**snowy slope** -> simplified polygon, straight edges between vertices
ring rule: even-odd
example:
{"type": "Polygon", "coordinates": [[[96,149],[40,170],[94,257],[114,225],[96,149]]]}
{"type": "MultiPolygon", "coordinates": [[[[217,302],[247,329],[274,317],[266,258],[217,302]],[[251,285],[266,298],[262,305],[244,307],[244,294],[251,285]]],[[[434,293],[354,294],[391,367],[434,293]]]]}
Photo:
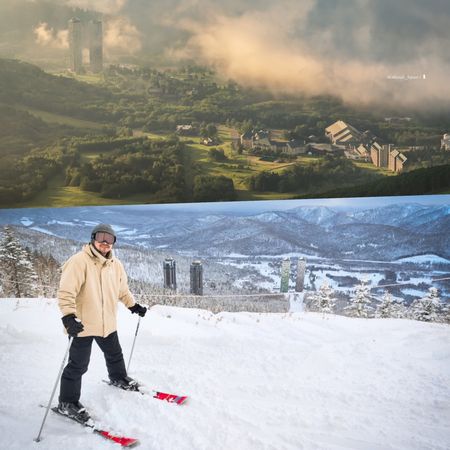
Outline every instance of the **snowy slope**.
{"type": "MultiPolygon", "coordinates": [[[[288,314],[223,313],[215,316],[206,311],[181,309],[157,306],[142,320],[130,374],[148,386],[191,396],[189,403],[181,407],[142,396],[117,390],[102,383],[106,371],[101,353],[94,343],[90,371],[84,376],[82,401],[102,423],[141,440],[141,449],[187,450],[198,449],[238,450],[357,449],[448,449],[450,441],[450,326],[442,324],[429,324],[404,320],[364,320],[299,312],[288,314]]],[[[61,330],[59,313],[54,300],[20,300],[16,310],[16,300],[0,300],[0,449],[93,450],[118,448],[81,427],[53,414],[49,415],[41,443],[32,442],[38,432],[44,411],[36,405],[47,402],[67,344],[61,330]]],[[[120,305],[119,331],[126,359],[129,355],[137,319],[120,305]]]]}

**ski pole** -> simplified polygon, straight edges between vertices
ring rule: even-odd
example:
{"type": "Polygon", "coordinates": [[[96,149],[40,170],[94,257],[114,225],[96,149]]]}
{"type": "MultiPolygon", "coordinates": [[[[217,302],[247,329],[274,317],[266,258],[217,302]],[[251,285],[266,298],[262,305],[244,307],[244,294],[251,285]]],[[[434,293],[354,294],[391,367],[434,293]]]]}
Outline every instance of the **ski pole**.
{"type": "Polygon", "coordinates": [[[141,317],[140,315],[139,317],[136,329],[133,343],[129,359],[127,367],[127,375],[129,370],[129,369],[135,345],[136,339],[138,333],[141,317]]]}
{"type": "Polygon", "coordinates": [[[40,442],[40,437],[47,417],[51,404],[63,370],[68,356],[69,352],[73,339],[73,337],[69,337],[69,341],[58,375],[46,409],[45,413],[39,432],[38,436],[34,439],[36,442],[40,442]]]}

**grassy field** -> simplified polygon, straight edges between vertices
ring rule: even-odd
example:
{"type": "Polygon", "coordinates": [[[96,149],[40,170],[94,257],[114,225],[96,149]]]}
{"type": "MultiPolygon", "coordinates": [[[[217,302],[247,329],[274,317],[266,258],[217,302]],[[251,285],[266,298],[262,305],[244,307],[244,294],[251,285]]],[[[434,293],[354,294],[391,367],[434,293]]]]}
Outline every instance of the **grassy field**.
{"type": "Polygon", "coordinates": [[[14,107],[20,110],[25,111],[42,120],[48,123],[53,123],[70,126],[76,128],[99,131],[105,126],[100,123],[79,119],[67,116],[40,110],[29,107],[25,107],[20,105],[14,107]]]}
{"type": "Polygon", "coordinates": [[[361,168],[386,176],[395,176],[396,172],[391,171],[386,168],[381,168],[376,166],[371,163],[367,162],[365,162],[353,161],[354,165],[361,168]]]}
{"type": "Polygon", "coordinates": [[[89,162],[100,155],[101,153],[102,152],[94,151],[84,151],[82,152],[81,153],[81,158],[82,162],[89,162]]]}
{"type": "MultiPolygon", "coordinates": [[[[218,135],[221,142],[219,145],[209,146],[200,143],[200,136],[180,136],[179,140],[185,143],[187,151],[184,160],[184,166],[186,173],[185,183],[190,191],[193,186],[195,176],[200,175],[225,176],[232,179],[239,198],[239,199],[286,198],[292,197],[292,194],[287,194],[280,196],[280,193],[253,193],[248,190],[247,181],[250,177],[264,171],[281,172],[294,163],[260,161],[258,156],[240,155],[232,149],[232,137],[234,130],[225,126],[218,126],[218,135]],[[215,161],[210,157],[210,153],[213,148],[218,149],[222,149],[229,160],[223,161],[215,161]]],[[[169,134],[144,132],[149,139],[167,139],[169,134]]]]}
{"type": "Polygon", "coordinates": [[[21,203],[20,207],[62,207],[85,206],[105,205],[134,204],[153,203],[155,199],[151,196],[146,194],[142,194],[130,196],[123,199],[110,199],[101,197],[98,193],[84,191],[77,187],[64,186],[64,176],[60,175],[55,177],[49,181],[47,189],[41,192],[33,199],[27,202],[21,203]]]}
{"type": "Polygon", "coordinates": [[[105,81],[105,77],[102,73],[96,74],[92,73],[80,74],[75,74],[66,70],[61,71],[60,69],[56,71],[50,71],[53,75],[58,76],[63,76],[63,77],[76,79],[78,81],[90,84],[97,85],[101,84],[105,81]]]}

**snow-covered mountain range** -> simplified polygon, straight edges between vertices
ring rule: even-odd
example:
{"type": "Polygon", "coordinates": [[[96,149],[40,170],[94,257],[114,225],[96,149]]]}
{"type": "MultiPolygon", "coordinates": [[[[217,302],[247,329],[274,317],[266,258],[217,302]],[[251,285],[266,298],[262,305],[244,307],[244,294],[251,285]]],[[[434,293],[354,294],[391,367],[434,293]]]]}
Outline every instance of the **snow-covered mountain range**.
{"type": "Polygon", "coordinates": [[[450,260],[450,203],[430,206],[417,203],[401,203],[372,208],[355,209],[346,211],[328,206],[300,206],[281,210],[271,209],[258,213],[234,210],[232,203],[227,211],[218,212],[209,210],[208,203],[201,209],[178,208],[162,205],[35,209],[0,210],[0,225],[9,224],[76,241],[86,241],[93,226],[99,222],[110,222],[118,232],[120,243],[151,249],[166,249],[171,251],[203,255],[219,255],[240,254],[248,256],[290,254],[295,253],[326,258],[348,258],[366,260],[392,261],[401,258],[425,254],[433,254],[450,260]]]}

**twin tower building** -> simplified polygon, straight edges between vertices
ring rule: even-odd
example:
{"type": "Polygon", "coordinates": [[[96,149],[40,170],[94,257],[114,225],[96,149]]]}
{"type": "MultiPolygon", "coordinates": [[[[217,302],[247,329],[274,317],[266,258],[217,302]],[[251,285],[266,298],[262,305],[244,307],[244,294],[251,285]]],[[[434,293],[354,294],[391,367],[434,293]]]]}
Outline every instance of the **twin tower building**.
{"type": "Polygon", "coordinates": [[[82,73],[85,69],[83,63],[83,52],[86,48],[89,52],[89,71],[96,73],[103,71],[103,32],[102,21],[98,20],[92,20],[87,23],[83,23],[79,18],[71,18],[69,22],[68,32],[69,38],[70,64],[70,69],[76,73],[82,73]]]}
{"type": "MultiPolygon", "coordinates": [[[[203,295],[203,267],[201,261],[192,261],[190,268],[190,293],[194,295],[203,295]]],[[[172,258],[166,258],[163,263],[164,287],[165,289],[169,289],[175,291],[177,290],[176,271],[176,261],[172,258]]]]}

